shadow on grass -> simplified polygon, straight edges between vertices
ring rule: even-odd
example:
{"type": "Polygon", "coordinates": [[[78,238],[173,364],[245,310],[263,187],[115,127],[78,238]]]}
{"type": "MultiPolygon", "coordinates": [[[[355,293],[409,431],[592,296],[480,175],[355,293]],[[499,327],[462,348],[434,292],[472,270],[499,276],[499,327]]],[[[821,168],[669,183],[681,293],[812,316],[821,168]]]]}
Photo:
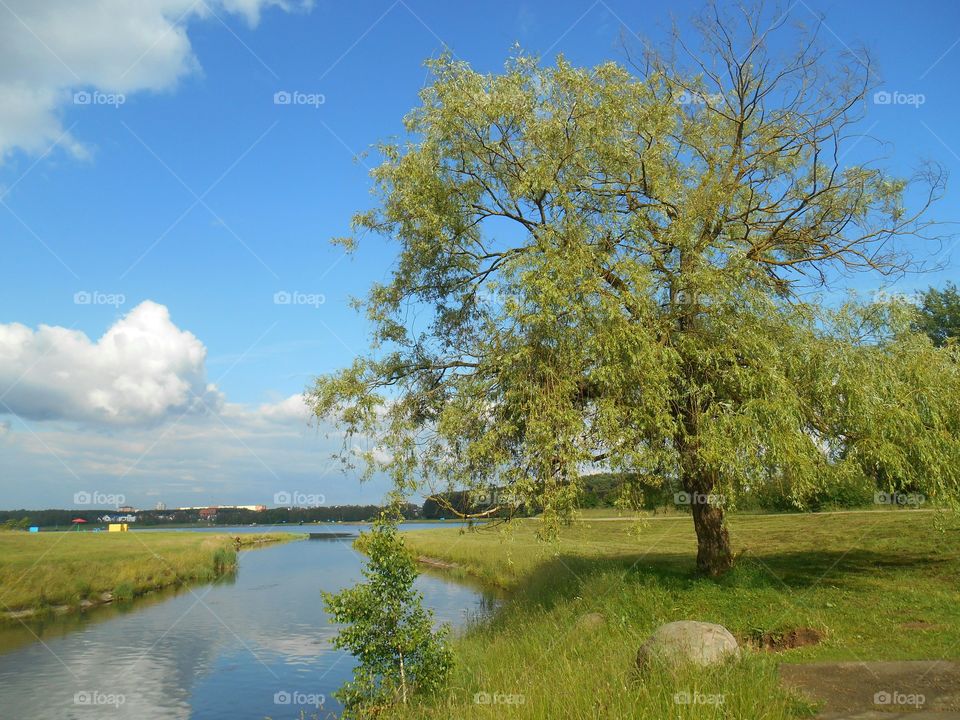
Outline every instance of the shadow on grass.
{"type": "Polygon", "coordinates": [[[886,572],[933,571],[950,565],[950,559],[903,553],[885,553],[862,549],[836,550],[781,552],[762,554],[745,554],[739,557],[733,570],[720,578],[711,579],[696,573],[695,557],[688,553],[668,553],[625,555],[614,558],[585,557],[574,554],[562,554],[540,564],[525,577],[516,592],[526,600],[548,609],[577,595],[580,586],[589,586],[592,578],[605,574],[619,574],[624,581],[651,585],[670,592],[688,591],[696,586],[709,583],[722,587],[751,589],[802,590],[829,582],[834,587],[853,587],[860,579],[886,572]]]}

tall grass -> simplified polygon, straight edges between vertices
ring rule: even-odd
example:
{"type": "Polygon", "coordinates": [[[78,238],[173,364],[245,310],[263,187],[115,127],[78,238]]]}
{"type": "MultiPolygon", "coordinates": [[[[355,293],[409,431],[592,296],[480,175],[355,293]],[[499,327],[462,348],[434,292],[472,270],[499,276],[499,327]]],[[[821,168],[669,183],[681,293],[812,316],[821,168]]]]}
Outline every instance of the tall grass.
{"type": "MultiPolygon", "coordinates": [[[[106,592],[118,599],[129,599],[155,589],[189,582],[213,580],[233,570],[237,562],[237,542],[229,536],[190,532],[120,533],[67,532],[30,534],[19,532],[1,532],[0,537],[0,622],[12,620],[9,613],[58,607],[75,607],[84,602],[101,602],[106,592]]],[[[290,534],[277,534],[272,536],[248,535],[240,538],[240,544],[258,544],[264,541],[282,541],[297,537],[290,534]]]]}
{"type": "Polygon", "coordinates": [[[218,576],[235,569],[237,562],[237,551],[232,547],[218,547],[213,554],[213,573],[218,576]]]}

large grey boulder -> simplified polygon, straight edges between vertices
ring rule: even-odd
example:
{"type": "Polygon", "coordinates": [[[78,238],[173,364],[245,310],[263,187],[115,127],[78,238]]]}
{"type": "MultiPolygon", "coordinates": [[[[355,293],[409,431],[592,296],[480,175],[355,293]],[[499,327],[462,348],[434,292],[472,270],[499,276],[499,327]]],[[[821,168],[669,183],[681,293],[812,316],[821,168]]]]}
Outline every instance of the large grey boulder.
{"type": "Polygon", "coordinates": [[[689,663],[704,666],[718,663],[729,657],[739,657],[739,649],[737,641],[727,629],[720,625],[696,621],[677,621],[663,625],[657,629],[639,649],[637,657],[637,664],[641,669],[653,662],[659,662],[671,666],[689,663]]]}

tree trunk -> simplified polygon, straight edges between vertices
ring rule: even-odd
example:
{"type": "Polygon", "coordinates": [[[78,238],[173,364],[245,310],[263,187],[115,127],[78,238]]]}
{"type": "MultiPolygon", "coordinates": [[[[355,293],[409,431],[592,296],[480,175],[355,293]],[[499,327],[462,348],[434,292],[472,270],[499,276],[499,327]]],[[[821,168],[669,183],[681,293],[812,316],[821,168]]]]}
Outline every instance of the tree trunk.
{"type": "MultiPolygon", "coordinates": [[[[693,354],[684,358],[681,371],[691,385],[685,390],[685,397],[675,405],[676,416],[679,421],[680,432],[674,441],[679,454],[681,481],[691,507],[698,544],[697,567],[699,572],[712,577],[720,576],[732,567],[733,561],[728,532],[724,523],[722,500],[711,495],[717,484],[716,472],[705,467],[699,455],[699,439],[701,419],[704,410],[700,398],[710,395],[698,390],[711,386],[709,379],[709,368],[702,368],[697,356],[693,354]]],[[[670,300],[672,306],[678,306],[676,324],[678,335],[690,337],[696,335],[698,322],[698,293],[680,283],[670,283],[670,300]],[[681,303],[679,298],[687,298],[681,303]]],[[[679,260],[680,275],[685,278],[692,275],[700,261],[698,253],[681,250],[679,260]]]]}
{"type": "Polygon", "coordinates": [[[708,503],[705,494],[691,494],[691,508],[698,542],[697,567],[699,572],[715,577],[727,572],[733,566],[733,559],[728,532],[725,526],[722,508],[708,503]]]}
{"type": "Polygon", "coordinates": [[[407,685],[406,681],[404,660],[403,653],[399,652],[399,665],[401,680],[402,702],[405,706],[407,703],[407,685]]]}
{"type": "Polygon", "coordinates": [[[681,458],[682,484],[688,502],[691,508],[698,545],[697,560],[697,571],[713,578],[722,575],[732,567],[733,559],[728,532],[725,525],[722,506],[723,498],[713,494],[716,484],[716,479],[701,468],[697,454],[698,448],[696,442],[687,440],[682,446],[681,458]]]}

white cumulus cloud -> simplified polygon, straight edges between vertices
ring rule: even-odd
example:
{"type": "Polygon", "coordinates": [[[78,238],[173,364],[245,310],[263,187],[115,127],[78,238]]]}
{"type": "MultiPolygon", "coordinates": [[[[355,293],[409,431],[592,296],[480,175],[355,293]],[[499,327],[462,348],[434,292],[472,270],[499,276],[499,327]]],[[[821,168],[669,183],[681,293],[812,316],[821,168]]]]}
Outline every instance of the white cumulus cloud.
{"type": "Polygon", "coordinates": [[[308,407],[305,403],[301,394],[292,395],[285,399],[275,403],[268,403],[261,405],[258,409],[258,414],[264,418],[273,421],[291,421],[305,423],[310,417],[310,411],[308,407]]]}
{"type": "Polygon", "coordinates": [[[167,307],[146,300],[115,323],[95,342],[82,332],[61,327],[41,325],[35,330],[18,323],[0,325],[0,413],[13,414],[29,420],[70,420],[106,425],[155,423],[174,415],[189,413],[219,412],[223,396],[206,379],[206,347],[193,335],[172,323],[167,307]]]}
{"type": "Polygon", "coordinates": [[[277,7],[287,10],[312,7],[312,0],[54,0],[6,0],[0,4],[0,161],[17,147],[29,153],[41,152],[56,141],[75,155],[82,156],[87,152],[82,142],[64,129],[60,116],[62,108],[73,101],[75,91],[91,89],[107,93],[169,90],[184,76],[200,67],[186,32],[187,22],[239,14],[251,27],[256,25],[264,8],[277,7]]]}

